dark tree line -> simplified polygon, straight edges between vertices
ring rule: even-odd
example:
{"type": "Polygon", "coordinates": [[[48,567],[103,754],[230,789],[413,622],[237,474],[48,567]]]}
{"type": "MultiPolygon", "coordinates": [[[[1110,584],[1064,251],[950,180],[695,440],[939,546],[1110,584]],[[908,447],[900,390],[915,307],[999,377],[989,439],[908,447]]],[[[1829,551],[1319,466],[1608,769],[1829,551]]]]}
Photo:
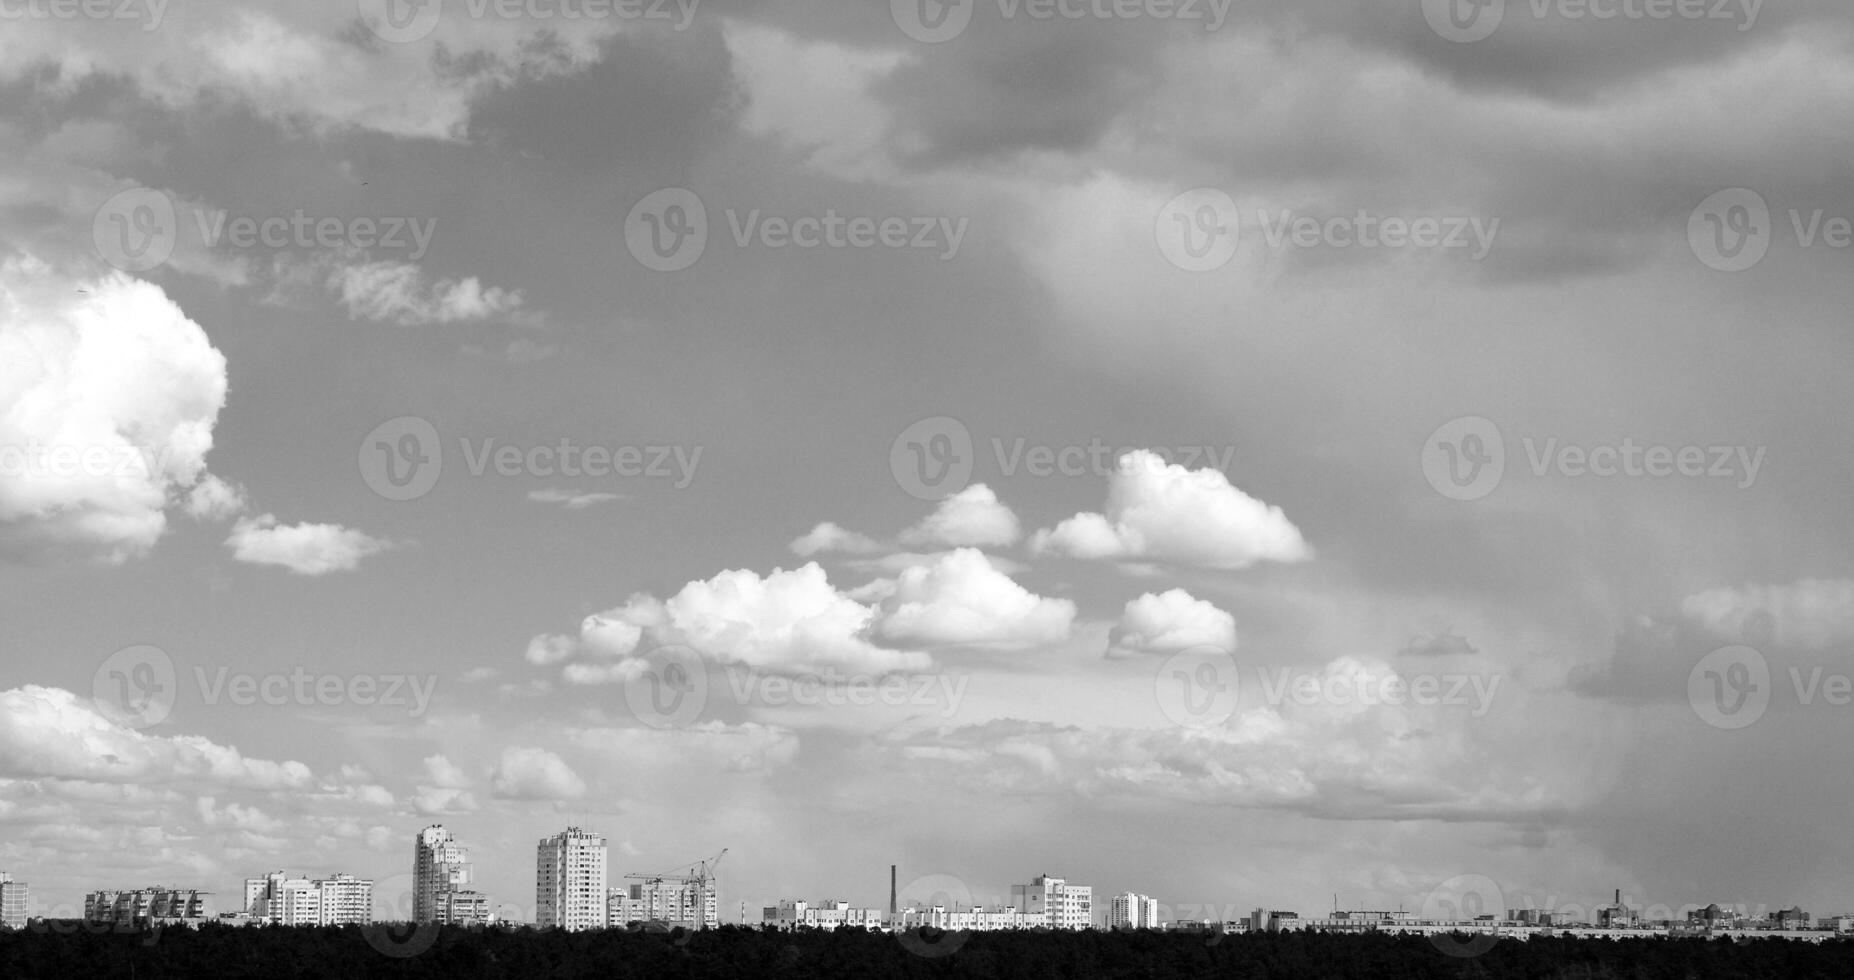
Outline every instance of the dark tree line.
{"type": "Polygon", "coordinates": [[[1811,944],[1778,940],[1631,939],[1618,941],[1566,938],[1501,941],[1475,956],[1450,955],[1441,943],[1414,936],[1284,933],[1235,936],[1141,932],[913,934],[763,930],[733,927],[698,933],[639,930],[572,933],[528,929],[246,928],[212,926],[144,931],[89,930],[67,923],[0,933],[0,978],[129,978],[155,980],[338,978],[432,978],[438,980],[565,978],[856,978],[998,978],[1012,980],[1075,978],[1373,978],[1493,978],[1675,980],[1712,977],[1840,980],[1854,975],[1854,940],[1811,944]]]}

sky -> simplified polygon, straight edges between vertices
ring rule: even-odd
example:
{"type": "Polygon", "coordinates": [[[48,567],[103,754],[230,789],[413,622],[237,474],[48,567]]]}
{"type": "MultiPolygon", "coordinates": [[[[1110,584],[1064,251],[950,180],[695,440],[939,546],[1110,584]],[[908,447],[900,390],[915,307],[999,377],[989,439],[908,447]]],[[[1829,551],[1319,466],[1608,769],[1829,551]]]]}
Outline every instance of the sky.
{"type": "Polygon", "coordinates": [[[1038,874],[1156,897],[1179,917],[1461,904],[1592,909],[1620,889],[1636,904],[1854,909],[1841,746],[1854,705],[1854,526],[1847,517],[1854,193],[1854,11],[1842,2],[1492,0],[880,3],[538,0],[70,4],[0,3],[0,870],[28,882],[41,915],[76,907],[88,889],[156,884],[214,890],[229,909],[244,877],[275,871],[372,876],[384,903],[403,902],[414,834],[441,823],[471,850],[478,886],[516,919],[532,915],[534,842],[574,824],[609,837],[611,876],[669,870],[720,853],[724,918],[790,897],[884,906],[891,863],[910,897],[993,903],[1038,874]]]}

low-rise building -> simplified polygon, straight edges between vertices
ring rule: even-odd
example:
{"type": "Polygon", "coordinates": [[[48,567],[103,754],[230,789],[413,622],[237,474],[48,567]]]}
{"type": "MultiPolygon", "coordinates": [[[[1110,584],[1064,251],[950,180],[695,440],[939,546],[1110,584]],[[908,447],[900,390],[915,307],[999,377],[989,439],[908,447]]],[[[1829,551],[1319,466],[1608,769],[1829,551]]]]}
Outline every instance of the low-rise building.
{"type": "Polygon", "coordinates": [[[815,928],[829,930],[840,928],[856,928],[860,929],[881,928],[886,924],[886,916],[881,909],[852,907],[848,902],[828,900],[817,903],[787,899],[774,906],[763,908],[763,923],[780,928],[815,928]]]}
{"type": "Polygon", "coordinates": [[[1028,885],[1013,885],[1013,901],[1016,908],[1031,925],[1042,925],[1056,929],[1087,929],[1093,927],[1092,886],[1069,884],[1065,879],[1040,875],[1028,885]]]}
{"type": "Polygon", "coordinates": [[[196,923],[213,918],[210,906],[211,893],[195,889],[175,889],[157,886],[128,890],[100,890],[89,893],[85,901],[85,921],[94,924],[133,927],[156,923],[196,923]]]}

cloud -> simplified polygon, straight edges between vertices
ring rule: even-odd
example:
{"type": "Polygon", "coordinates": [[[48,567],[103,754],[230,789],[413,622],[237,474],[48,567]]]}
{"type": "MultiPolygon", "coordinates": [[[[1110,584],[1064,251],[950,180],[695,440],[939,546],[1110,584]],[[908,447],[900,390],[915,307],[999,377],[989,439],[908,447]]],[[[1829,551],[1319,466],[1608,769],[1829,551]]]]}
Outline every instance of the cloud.
{"type": "Polygon", "coordinates": [[[1216,469],[1193,471],[1166,462],[1158,455],[1141,449],[1122,456],[1110,483],[1106,514],[1082,512],[1050,529],[1038,531],[1031,542],[1034,551],[1087,559],[1132,560],[1231,570],[1246,568],[1262,561],[1294,562],[1311,558],[1312,551],[1279,507],[1267,505],[1236,488],[1216,469]]]}
{"type": "Polygon", "coordinates": [[[298,574],[316,576],[338,571],[352,571],[364,559],[394,547],[391,541],[374,538],[360,531],[333,524],[312,524],[280,525],[272,514],[238,520],[224,545],[233,549],[234,559],[243,562],[285,567],[298,574]]]}
{"type": "Polygon", "coordinates": [[[825,552],[839,552],[855,554],[867,554],[882,550],[882,544],[874,539],[862,534],[847,530],[831,522],[820,522],[809,532],[789,544],[789,549],[801,557],[808,557],[825,552]]]}
{"type": "Polygon", "coordinates": [[[571,800],[583,797],[587,788],[585,782],[558,756],[544,749],[512,746],[504,749],[491,775],[492,794],[499,799],[524,800],[571,800]]]}
{"type": "Polygon", "coordinates": [[[621,494],[602,492],[577,493],[552,487],[528,492],[526,497],[529,501],[546,504],[559,504],[569,510],[582,510],[599,504],[611,502],[623,499],[621,494]]]}
{"type": "Polygon", "coordinates": [[[0,550],[29,553],[73,551],[115,562],[146,555],[166,529],[165,508],[202,477],[227,388],[226,359],[159,287],[115,273],[95,279],[69,278],[34,260],[0,260],[0,550]]]}
{"type": "Polygon", "coordinates": [[[1712,589],[1689,596],[1681,604],[1682,615],[1718,635],[1753,644],[1772,643],[1783,646],[1811,650],[1854,644],[1854,580],[1803,579],[1787,585],[1747,585],[1742,587],[1712,589]]]}
{"type": "Polygon", "coordinates": [[[573,659],[562,672],[573,683],[610,683],[625,679],[643,668],[633,659],[649,652],[644,646],[686,646],[719,663],[737,663],[765,669],[802,671],[831,667],[873,673],[925,669],[932,661],[925,653],[885,648],[867,638],[877,611],[834,589],[822,568],[814,562],[792,570],[775,569],[763,577],[747,569],[724,571],[708,580],[690,582],[666,601],[640,592],[623,606],[586,618],[577,637],[544,634],[529,642],[528,662],[547,665],[573,659]]]}
{"type": "Polygon", "coordinates": [[[249,505],[243,488],[229,483],[210,473],[188,493],[185,506],[187,513],[196,520],[211,522],[221,521],[244,513],[249,505]]]}
{"type": "Polygon", "coordinates": [[[246,758],[236,749],[196,736],[162,737],[143,733],[110,721],[91,703],[66,690],[30,685],[0,692],[0,776],[26,779],[42,777],[142,784],[188,781],[259,790],[304,789],[313,783],[309,768],[298,762],[277,762],[246,758]]]}
{"type": "Polygon", "coordinates": [[[380,261],[357,264],[337,265],[329,275],[328,283],[351,319],[408,326],[469,322],[493,319],[532,320],[523,310],[525,299],[520,291],[495,287],[484,287],[474,275],[460,280],[444,279],[429,283],[422,267],[410,262],[380,261]]]}
{"type": "Polygon", "coordinates": [[[907,545],[949,548],[1007,546],[1015,543],[1020,534],[1019,522],[1015,514],[999,500],[989,487],[982,483],[973,485],[941,501],[933,513],[919,523],[901,532],[900,542],[907,545]]]}
{"type": "Polygon", "coordinates": [[[993,567],[982,552],[966,548],[947,553],[931,564],[904,569],[895,579],[892,591],[882,601],[876,631],[879,636],[905,646],[976,646],[1013,649],[1058,643],[1067,639],[1077,610],[1072,600],[1047,598],[1033,594],[993,567]]]}
{"type": "Polygon", "coordinates": [[[1232,615],[1207,601],[1196,599],[1182,589],[1175,588],[1159,594],[1147,593],[1127,603],[1120,621],[1110,636],[1111,648],[1137,653],[1173,653],[1194,647],[1207,646],[1226,652],[1234,652],[1237,642],[1236,622],[1232,615]]]}

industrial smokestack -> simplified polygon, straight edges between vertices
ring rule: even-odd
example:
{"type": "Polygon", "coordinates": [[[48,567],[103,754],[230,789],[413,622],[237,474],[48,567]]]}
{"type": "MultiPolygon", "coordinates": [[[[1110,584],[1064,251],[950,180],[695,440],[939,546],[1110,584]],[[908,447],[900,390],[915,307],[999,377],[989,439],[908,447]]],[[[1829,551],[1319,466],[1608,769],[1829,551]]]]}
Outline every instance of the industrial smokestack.
{"type": "Polygon", "coordinates": [[[1615,905],[1619,908],[1621,907],[1620,890],[1618,887],[1615,892],[1615,905]]]}
{"type": "Polygon", "coordinates": [[[891,889],[889,909],[890,916],[894,916],[898,912],[897,903],[897,866],[891,863],[891,889]]]}

